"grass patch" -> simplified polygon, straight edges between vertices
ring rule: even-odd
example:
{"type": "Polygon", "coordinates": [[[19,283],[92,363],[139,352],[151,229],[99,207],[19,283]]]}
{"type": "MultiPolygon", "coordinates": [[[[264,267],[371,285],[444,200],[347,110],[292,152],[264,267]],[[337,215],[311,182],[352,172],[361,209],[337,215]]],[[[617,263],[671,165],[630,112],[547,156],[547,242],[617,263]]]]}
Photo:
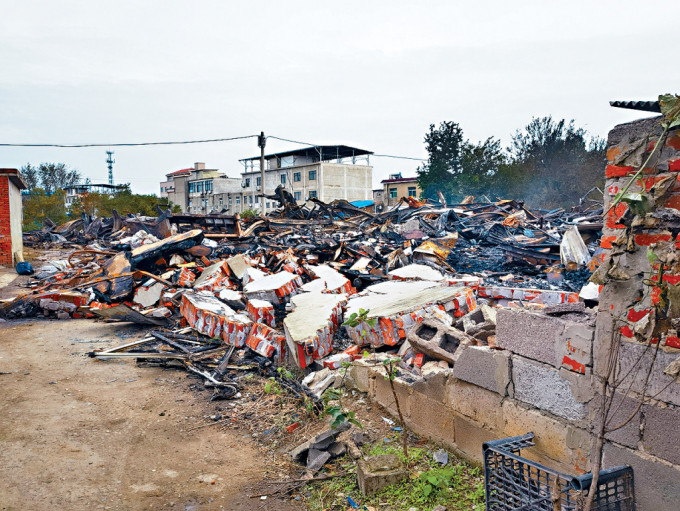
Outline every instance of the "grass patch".
{"type": "MultiPolygon", "coordinates": [[[[427,448],[409,447],[409,464],[410,468],[409,478],[399,484],[387,487],[382,492],[371,497],[364,497],[359,490],[356,480],[355,463],[348,460],[342,464],[342,469],[346,471],[352,470],[351,474],[326,481],[312,484],[306,487],[306,504],[311,511],[346,511],[349,507],[347,496],[360,505],[382,511],[406,511],[412,508],[425,511],[431,510],[438,505],[445,505],[449,511],[480,511],[484,509],[484,482],[481,470],[451,458],[447,466],[442,467],[432,459],[432,455],[427,448]]],[[[402,449],[398,442],[385,442],[363,447],[364,455],[371,456],[385,454],[395,454],[405,461],[402,449]]]]}

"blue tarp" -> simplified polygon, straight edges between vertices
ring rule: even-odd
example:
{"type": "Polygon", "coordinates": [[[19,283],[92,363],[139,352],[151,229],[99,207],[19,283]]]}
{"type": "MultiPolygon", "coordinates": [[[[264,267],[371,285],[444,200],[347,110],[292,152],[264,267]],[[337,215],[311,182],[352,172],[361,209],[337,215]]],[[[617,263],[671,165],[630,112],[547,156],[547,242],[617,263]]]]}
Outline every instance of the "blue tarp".
{"type": "Polygon", "coordinates": [[[374,205],[374,200],[360,200],[358,201],[353,201],[349,203],[355,207],[362,208],[374,205]]]}

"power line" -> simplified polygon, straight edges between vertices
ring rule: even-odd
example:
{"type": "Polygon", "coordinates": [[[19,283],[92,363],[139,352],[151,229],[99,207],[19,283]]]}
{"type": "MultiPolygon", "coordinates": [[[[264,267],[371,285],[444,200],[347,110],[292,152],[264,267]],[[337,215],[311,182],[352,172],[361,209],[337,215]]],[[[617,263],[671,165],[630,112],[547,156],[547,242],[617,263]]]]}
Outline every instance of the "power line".
{"type": "Polygon", "coordinates": [[[370,156],[377,157],[382,157],[389,158],[402,159],[419,161],[424,162],[422,161],[427,161],[427,158],[419,158],[393,155],[377,154],[373,154],[370,156]]]}
{"type": "Polygon", "coordinates": [[[221,142],[237,140],[256,137],[259,135],[249,135],[236,137],[212,139],[181,141],[142,142],[140,143],[101,143],[79,144],[26,144],[4,143],[0,143],[0,147],[44,147],[67,148],[107,147],[123,147],[142,146],[165,145],[191,144],[221,142]]]}
{"type": "MultiPolygon", "coordinates": [[[[8,143],[0,143],[0,147],[29,147],[78,148],[101,147],[127,147],[144,146],[173,145],[209,143],[232,141],[258,137],[258,135],[248,135],[246,136],[197,140],[179,141],[141,142],[135,143],[99,143],[77,144],[30,144],[8,143]]],[[[396,155],[380,154],[373,154],[370,156],[417,161],[426,161],[426,158],[420,158],[396,155]]],[[[316,147],[320,145],[308,142],[304,142],[271,135],[266,138],[268,138],[291,143],[316,147]]]]}

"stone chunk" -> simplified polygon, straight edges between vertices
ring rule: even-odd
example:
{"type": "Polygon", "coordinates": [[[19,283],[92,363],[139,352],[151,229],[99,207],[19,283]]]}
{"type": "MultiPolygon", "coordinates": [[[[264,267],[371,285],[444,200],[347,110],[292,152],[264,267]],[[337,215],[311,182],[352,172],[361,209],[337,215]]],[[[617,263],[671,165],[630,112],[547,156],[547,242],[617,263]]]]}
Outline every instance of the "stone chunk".
{"type": "Polygon", "coordinates": [[[371,456],[359,461],[357,467],[357,477],[358,485],[362,493],[367,496],[377,493],[387,486],[399,483],[407,476],[407,472],[402,466],[398,457],[393,454],[385,454],[387,455],[371,456]]]}
{"type": "Polygon", "coordinates": [[[313,471],[317,471],[331,458],[331,454],[329,452],[315,449],[316,448],[310,448],[308,452],[306,465],[308,469],[313,471]]]}

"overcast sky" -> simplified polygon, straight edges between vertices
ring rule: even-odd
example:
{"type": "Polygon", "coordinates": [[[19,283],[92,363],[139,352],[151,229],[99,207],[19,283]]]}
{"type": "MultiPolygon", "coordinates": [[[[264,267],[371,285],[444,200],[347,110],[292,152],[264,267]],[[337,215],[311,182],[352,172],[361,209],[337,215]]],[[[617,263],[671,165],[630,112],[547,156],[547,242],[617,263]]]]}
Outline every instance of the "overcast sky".
{"type": "MultiPolygon", "coordinates": [[[[507,147],[512,133],[538,115],[572,119],[592,133],[603,137],[614,125],[641,117],[641,113],[610,108],[608,100],[655,99],[660,92],[680,93],[677,39],[680,2],[615,1],[361,1],[323,2],[273,1],[30,1],[0,0],[0,143],[108,143],[219,138],[260,133],[320,144],[347,144],[385,154],[425,157],[423,137],[430,124],[450,119],[461,124],[467,137],[475,141],[496,135],[507,147]]],[[[115,148],[115,181],[131,182],[134,192],[157,193],[165,173],[202,161],[235,177],[242,171],[238,159],[259,154],[255,139],[233,142],[149,148],[115,148]]],[[[83,149],[0,148],[0,167],[19,167],[27,162],[55,161],[68,163],[93,180],[107,179],[105,148],[83,149]]],[[[415,173],[416,162],[373,157],[375,186],[391,172],[415,173]]],[[[270,140],[267,152],[293,149],[299,146],[270,140]]]]}

